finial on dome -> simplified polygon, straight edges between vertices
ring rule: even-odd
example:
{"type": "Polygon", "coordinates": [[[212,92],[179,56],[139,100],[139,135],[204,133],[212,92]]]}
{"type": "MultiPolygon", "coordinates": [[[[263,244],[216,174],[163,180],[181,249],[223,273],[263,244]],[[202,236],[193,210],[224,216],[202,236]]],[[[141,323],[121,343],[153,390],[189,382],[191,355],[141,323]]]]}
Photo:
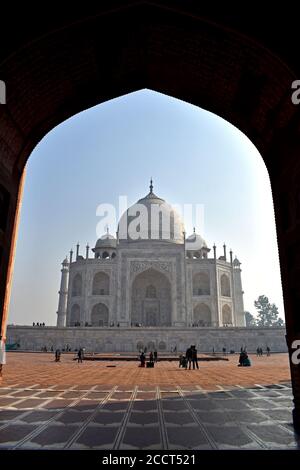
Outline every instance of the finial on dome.
{"type": "Polygon", "coordinates": [[[193,229],[193,233],[197,232],[196,231],[194,226],[193,229]]]}
{"type": "Polygon", "coordinates": [[[150,183],[150,194],[154,193],[153,192],[153,181],[151,176],[150,183]]]}
{"type": "Polygon", "coordinates": [[[106,229],[107,235],[109,235],[109,229],[108,225],[106,229]]]}

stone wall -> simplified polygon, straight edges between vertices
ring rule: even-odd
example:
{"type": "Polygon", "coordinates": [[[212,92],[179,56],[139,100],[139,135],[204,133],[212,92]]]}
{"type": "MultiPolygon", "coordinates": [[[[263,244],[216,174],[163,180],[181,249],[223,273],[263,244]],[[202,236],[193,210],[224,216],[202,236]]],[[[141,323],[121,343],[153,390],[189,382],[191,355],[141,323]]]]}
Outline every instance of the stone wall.
{"type": "Polygon", "coordinates": [[[241,347],[247,347],[248,352],[255,351],[258,346],[264,349],[269,346],[272,352],[286,352],[285,328],[248,328],[244,327],[236,328],[140,328],[122,328],[70,327],[64,328],[52,327],[8,326],[7,331],[7,344],[18,343],[21,350],[29,350],[40,351],[45,345],[49,351],[50,347],[64,349],[68,344],[73,350],[80,347],[85,347],[87,351],[104,352],[134,352],[143,346],[147,346],[148,350],[156,348],[160,351],[170,351],[176,346],[178,351],[185,351],[189,345],[196,344],[199,352],[212,352],[213,348],[217,351],[221,351],[223,347],[239,352],[241,347]]]}

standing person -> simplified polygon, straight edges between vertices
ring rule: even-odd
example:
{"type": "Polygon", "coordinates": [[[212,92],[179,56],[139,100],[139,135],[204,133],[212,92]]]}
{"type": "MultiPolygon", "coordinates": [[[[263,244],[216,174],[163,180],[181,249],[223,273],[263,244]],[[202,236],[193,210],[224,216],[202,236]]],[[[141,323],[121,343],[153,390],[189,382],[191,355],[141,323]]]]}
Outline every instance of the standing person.
{"type": "Polygon", "coordinates": [[[158,354],[156,348],[154,351],[154,362],[158,363],[157,362],[158,358],[158,354]]]}
{"type": "Polygon", "coordinates": [[[140,355],[140,367],[145,367],[145,360],[146,358],[144,353],[142,350],[142,353],[140,355]]]}
{"type": "Polygon", "coordinates": [[[268,345],[266,349],[267,353],[267,356],[270,356],[270,348],[268,345]]]}
{"type": "Polygon", "coordinates": [[[182,352],[179,356],[179,369],[182,365],[183,360],[183,356],[182,352]]]}
{"type": "Polygon", "coordinates": [[[224,355],[226,355],[226,347],[222,347],[224,348],[222,350],[224,355]]]}
{"type": "Polygon", "coordinates": [[[56,349],[55,354],[55,360],[56,362],[60,362],[60,358],[61,354],[60,349],[56,349]]]}
{"type": "Polygon", "coordinates": [[[191,369],[192,355],[192,350],[190,346],[186,351],[186,361],[187,359],[186,368],[187,370],[187,365],[189,365],[189,370],[191,369]]]}
{"type": "Polygon", "coordinates": [[[150,367],[154,367],[154,357],[152,352],[151,350],[149,357],[150,367]]]}
{"type": "Polygon", "coordinates": [[[195,365],[198,370],[199,368],[197,358],[197,350],[195,345],[191,347],[192,355],[193,369],[195,369],[195,365]]]}
{"type": "Polygon", "coordinates": [[[82,363],[83,361],[83,349],[81,348],[79,348],[78,353],[78,364],[79,362],[82,363]]]}
{"type": "Polygon", "coordinates": [[[6,354],[5,341],[1,334],[0,339],[0,377],[2,377],[2,373],[3,365],[7,364],[6,363],[6,354]]]}

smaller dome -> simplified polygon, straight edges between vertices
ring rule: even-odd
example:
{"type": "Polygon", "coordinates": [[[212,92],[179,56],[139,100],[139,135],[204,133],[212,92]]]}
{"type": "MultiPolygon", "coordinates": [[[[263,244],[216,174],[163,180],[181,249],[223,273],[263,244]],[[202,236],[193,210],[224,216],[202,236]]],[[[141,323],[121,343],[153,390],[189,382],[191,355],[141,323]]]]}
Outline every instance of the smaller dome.
{"type": "Polygon", "coordinates": [[[207,248],[207,245],[205,240],[198,234],[197,234],[194,229],[194,233],[188,237],[187,236],[186,243],[186,249],[189,250],[197,251],[202,249],[203,248],[207,248]]]}
{"type": "Polygon", "coordinates": [[[241,264],[239,260],[238,260],[236,256],[233,262],[233,265],[236,266],[240,266],[241,264]]]}
{"type": "Polygon", "coordinates": [[[107,233],[101,236],[97,241],[94,249],[103,248],[111,248],[109,247],[115,248],[116,246],[116,242],[117,242],[116,238],[107,231],[107,233]]]}
{"type": "Polygon", "coordinates": [[[69,264],[68,258],[67,257],[63,260],[62,265],[64,266],[68,266],[69,264]]]}

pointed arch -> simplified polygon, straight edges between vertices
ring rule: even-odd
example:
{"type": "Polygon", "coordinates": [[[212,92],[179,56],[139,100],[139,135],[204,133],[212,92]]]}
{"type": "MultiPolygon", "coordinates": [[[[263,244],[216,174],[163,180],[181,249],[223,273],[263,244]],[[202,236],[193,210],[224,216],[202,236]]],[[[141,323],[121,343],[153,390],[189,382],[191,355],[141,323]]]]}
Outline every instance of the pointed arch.
{"type": "Polygon", "coordinates": [[[193,275],[193,294],[194,296],[203,295],[210,295],[210,281],[209,274],[205,272],[199,272],[193,275]]]}
{"type": "Polygon", "coordinates": [[[108,327],[109,313],[108,307],[105,304],[101,303],[97,303],[97,304],[93,306],[91,313],[91,322],[92,326],[103,327],[108,327]]]}
{"type": "Polygon", "coordinates": [[[228,306],[227,304],[222,307],[222,320],[223,326],[232,326],[233,322],[232,321],[232,311],[229,305],[228,306]]]}
{"type": "Polygon", "coordinates": [[[194,322],[197,326],[210,327],[212,324],[211,312],[209,306],[203,303],[199,303],[201,304],[197,304],[194,308],[194,322]]]}
{"type": "Polygon", "coordinates": [[[74,304],[71,309],[70,320],[70,326],[76,326],[80,325],[80,307],[78,304],[74,304]]]}
{"type": "Polygon", "coordinates": [[[93,280],[92,293],[94,295],[109,295],[109,285],[110,279],[108,274],[104,272],[97,272],[94,276],[93,280]]]}
{"type": "Polygon", "coordinates": [[[221,295],[224,296],[229,297],[231,296],[230,281],[228,275],[224,274],[222,274],[221,277],[221,295]]]}
{"type": "Polygon", "coordinates": [[[72,284],[72,297],[77,296],[81,296],[82,294],[82,277],[80,273],[78,273],[74,276],[72,284]]]}
{"type": "Polygon", "coordinates": [[[134,324],[140,324],[144,326],[170,326],[171,324],[172,313],[171,298],[171,285],[169,280],[165,274],[153,268],[149,268],[136,276],[132,284],[131,295],[131,322],[134,324]]]}

